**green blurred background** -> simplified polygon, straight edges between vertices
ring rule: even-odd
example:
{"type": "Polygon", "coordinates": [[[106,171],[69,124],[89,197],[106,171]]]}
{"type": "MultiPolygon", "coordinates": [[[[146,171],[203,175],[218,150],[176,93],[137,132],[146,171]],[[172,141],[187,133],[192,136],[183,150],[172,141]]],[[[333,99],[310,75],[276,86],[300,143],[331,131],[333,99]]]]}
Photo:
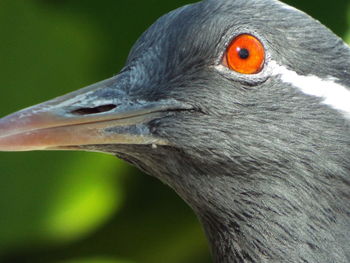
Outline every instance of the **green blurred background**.
{"type": "MultiPolygon", "coordinates": [[[[152,263],[156,262],[177,263],[202,263],[211,262],[205,238],[195,216],[182,200],[170,189],[155,179],[146,175],[114,157],[100,154],[72,152],[35,152],[31,153],[0,153],[0,262],[121,263],[152,263]]],[[[123,0],[0,0],[0,116],[5,115],[19,109],[51,98],[112,76],[122,67],[129,50],[139,35],[161,15],[175,8],[191,2],[190,0],[123,0]]],[[[288,2],[316,17],[342,37],[347,38],[349,0],[337,0],[337,3],[323,0],[292,0],[288,2]]]]}

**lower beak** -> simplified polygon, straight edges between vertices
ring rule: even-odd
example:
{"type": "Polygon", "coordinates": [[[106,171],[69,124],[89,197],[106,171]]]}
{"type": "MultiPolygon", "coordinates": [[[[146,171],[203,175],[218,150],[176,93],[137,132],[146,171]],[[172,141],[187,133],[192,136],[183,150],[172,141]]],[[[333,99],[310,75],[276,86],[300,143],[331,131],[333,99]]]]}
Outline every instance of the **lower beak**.
{"type": "Polygon", "coordinates": [[[81,90],[20,111],[0,119],[0,151],[27,151],[36,150],[79,149],[83,146],[90,145],[123,144],[153,144],[164,145],[169,144],[166,140],[153,136],[148,125],[150,121],[170,115],[170,111],[187,108],[183,105],[173,100],[148,101],[142,100],[130,100],[118,83],[119,76],[117,76],[81,90]]]}

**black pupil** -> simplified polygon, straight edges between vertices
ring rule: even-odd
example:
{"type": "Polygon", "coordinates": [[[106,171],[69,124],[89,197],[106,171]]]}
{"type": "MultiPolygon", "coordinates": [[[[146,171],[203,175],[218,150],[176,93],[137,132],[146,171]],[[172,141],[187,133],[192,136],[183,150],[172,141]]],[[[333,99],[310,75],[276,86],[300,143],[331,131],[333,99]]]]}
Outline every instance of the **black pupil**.
{"type": "Polygon", "coordinates": [[[249,56],[250,55],[248,50],[244,48],[243,48],[239,50],[239,57],[242,59],[247,59],[249,56]]]}

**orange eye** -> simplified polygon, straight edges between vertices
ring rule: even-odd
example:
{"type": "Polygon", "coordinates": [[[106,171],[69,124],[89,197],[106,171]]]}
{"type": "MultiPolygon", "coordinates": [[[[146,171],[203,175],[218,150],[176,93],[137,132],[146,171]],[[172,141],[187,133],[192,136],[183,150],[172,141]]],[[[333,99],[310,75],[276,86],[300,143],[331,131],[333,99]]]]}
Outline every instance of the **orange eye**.
{"type": "Polygon", "coordinates": [[[255,37],[251,35],[247,34],[243,34],[238,36],[234,39],[230,45],[227,50],[223,61],[224,65],[235,71],[239,73],[246,74],[254,74],[258,73],[262,70],[265,59],[265,52],[264,47],[260,41],[255,37]]]}

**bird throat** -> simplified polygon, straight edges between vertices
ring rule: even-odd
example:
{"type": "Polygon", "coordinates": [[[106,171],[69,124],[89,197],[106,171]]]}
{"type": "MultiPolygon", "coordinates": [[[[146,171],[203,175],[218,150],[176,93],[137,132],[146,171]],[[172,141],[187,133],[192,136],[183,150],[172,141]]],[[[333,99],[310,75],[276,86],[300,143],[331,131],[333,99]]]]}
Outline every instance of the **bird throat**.
{"type": "MultiPolygon", "coordinates": [[[[316,181],[303,182],[305,178],[301,177],[297,167],[293,166],[278,170],[275,165],[270,167],[264,167],[256,163],[255,169],[250,166],[249,170],[227,162],[221,163],[212,159],[205,159],[203,155],[187,154],[179,150],[166,146],[153,147],[149,146],[133,146],[126,145],[114,147],[117,156],[135,165],[147,173],[155,176],[176,191],[188,204],[195,212],[204,228],[215,262],[220,263],[245,262],[295,262],[294,259],[305,258],[307,262],[345,262],[349,256],[339,245],[339,239],[342,244],[349,244],[349,235],[346,231],[350,228],[349,216],[337,213],[345,204],[339,199],[337,205],[329,202],[334,187],[320,189],[321,185],[316,181]],[[285,261],[288,257],[292,261],[285,261]]],[[[332,178],[328,175],[318,175],[324,178],[332,178]]],[[[339,197],[347,194],[338,192],[339,197]]],[[[326,183],[321,186],[331,186],[326,183]]],[[[113,153],[113,145],[110,150],[113,153]]],[[[313,176],[309,174],[307,178],[313,176]]]]}

